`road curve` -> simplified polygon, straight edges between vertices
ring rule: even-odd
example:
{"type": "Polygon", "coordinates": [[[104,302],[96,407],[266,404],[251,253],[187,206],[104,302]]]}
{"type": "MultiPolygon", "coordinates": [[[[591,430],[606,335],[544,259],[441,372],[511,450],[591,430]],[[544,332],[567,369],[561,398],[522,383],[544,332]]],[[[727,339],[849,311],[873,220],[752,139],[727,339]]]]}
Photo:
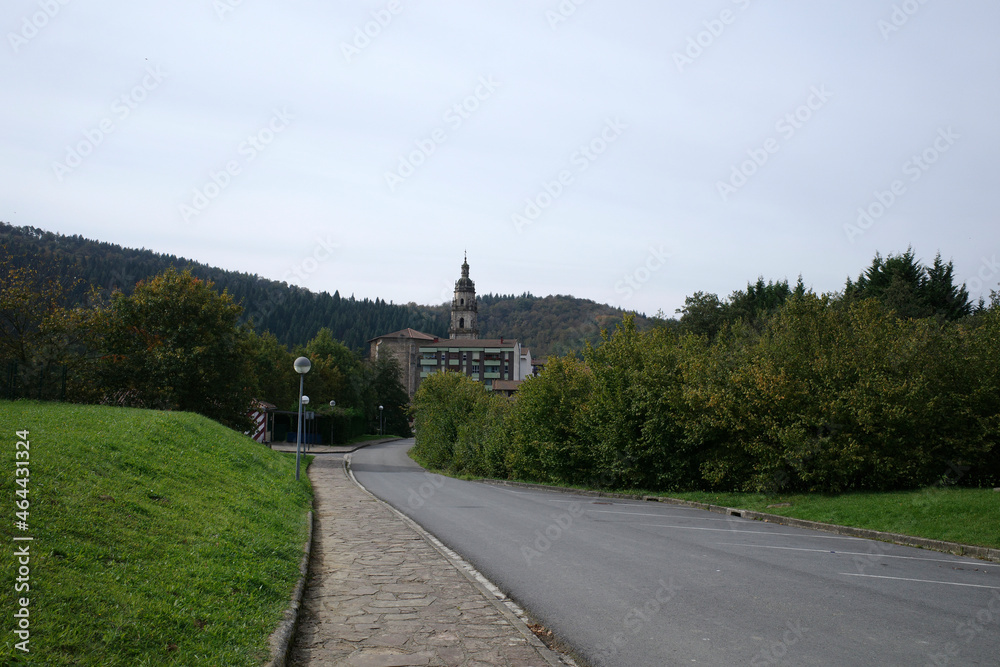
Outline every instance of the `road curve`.
{"type": "Polygon", "coordinates": [[[906,547],[723,516],[695,509],[639,501],[606,499],[456,480],[425,472],[406,455],[410,440],[364,448],[352,454],[352,471],[363,486],[409,516],[465,558],[593,665],[630,667],[678,665],[1000,665],[1000,565],[906,547]]]}

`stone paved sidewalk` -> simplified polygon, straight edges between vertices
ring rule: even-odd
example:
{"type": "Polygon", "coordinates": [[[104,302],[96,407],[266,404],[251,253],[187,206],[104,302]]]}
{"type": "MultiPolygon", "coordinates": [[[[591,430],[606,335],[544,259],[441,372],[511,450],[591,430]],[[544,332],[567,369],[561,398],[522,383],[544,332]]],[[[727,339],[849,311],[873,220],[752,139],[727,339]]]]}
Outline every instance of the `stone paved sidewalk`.
{"type": "Polygon", "coordinates": [[[367,493],[350,480],[339,457],[316,457],[308,470],[316,498],[316,525],[309,575],[290,661],[290,666],[401,667],[415,665],[442,666],[550,666],[568,664],[531,634],[510,610],[489,596],[391,509],[367,493]]]}

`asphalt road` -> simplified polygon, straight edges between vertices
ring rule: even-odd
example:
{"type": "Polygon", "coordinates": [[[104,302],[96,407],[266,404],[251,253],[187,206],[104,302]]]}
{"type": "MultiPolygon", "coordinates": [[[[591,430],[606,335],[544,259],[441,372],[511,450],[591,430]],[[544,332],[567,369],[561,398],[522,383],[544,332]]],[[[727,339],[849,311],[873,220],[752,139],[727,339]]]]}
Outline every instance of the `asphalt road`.
{"type": "Polygon", "coordinates": [[[426,473],[406,455],[412,440],[366,448],[351,454],[354,474],[367,489],[405,513],[461,555],[593,665],[629,667],[679,665],[1000,665],[1000,565],[912,548],[753,521],[659,503],[598,498],[461,481],[426,473]]]}

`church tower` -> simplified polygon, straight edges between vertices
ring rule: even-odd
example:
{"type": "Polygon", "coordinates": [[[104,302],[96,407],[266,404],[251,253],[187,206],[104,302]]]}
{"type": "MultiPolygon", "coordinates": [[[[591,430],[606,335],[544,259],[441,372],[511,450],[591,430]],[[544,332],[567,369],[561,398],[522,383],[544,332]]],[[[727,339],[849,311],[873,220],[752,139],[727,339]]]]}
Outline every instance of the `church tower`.
{"type": "Polygon", "coordinates": [[[479,335],[477,320],[477,314],[478,310],[474,283],[469,277],[469,267],[466,254],[462,267],[462,277],[456,282],[451,311],[451,322],[449,333],[449,339],[478,339],[479,335]]]}

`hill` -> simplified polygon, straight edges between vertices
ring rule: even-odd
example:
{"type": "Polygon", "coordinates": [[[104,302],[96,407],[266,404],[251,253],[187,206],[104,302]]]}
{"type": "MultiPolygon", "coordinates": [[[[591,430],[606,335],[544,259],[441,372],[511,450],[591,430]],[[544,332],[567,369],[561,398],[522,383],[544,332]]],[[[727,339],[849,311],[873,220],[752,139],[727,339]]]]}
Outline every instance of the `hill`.
{"type": "MultiPolygon", "coordinates": [[[[12,259],[14,266],[30,266],[69,285],[76,282],[69,296],[74,305],[84,302],[90,287],[131,292],[138,281],[148,279],[171,267],[190,270],[193,276],[213,282],[219,291],[225,290],[244,308],[243,321],[250,320],[257,332],[270,331],[288,348],[308,342],[323,326],[330,329],[334,337],[353,349],[365,353],[367,341],[380,335],[409,327],[436,336],[446,337],[449,324],[449,305],[395,304],[380,298],[343,298],[338,291],[316,293],[304,288],[242,272],[230,271],[146,249],[132,249],[75,235],[68,236],[37,229],[0,223],[0,252],[12,259]]],[[[537,357],[581,351],[587,342],[599,342],[601,328],[613,328],[625,311],[588,300],[567,296],[500,295],[488,294],[478,299],[481,336],[519,338],[537,357]]],[[[646,318],[638,318],[642,328],[646,318]]]]}
{"type": "MultiPolygon", "coordinates": [[[[29,599],[30,653],[27,657],[13,646],[21,639],[9,631],[0,646],[0,664],[133,666],[202,664],[209,655],[214,664],[260,666],[269,656],[268,636],[278,625],[298,578],[311,498],[308,480],[294,481],[294,457],[277,453],[199,415],[92,406],[19,402],[0,402],[0,426],[12,461],[17,438],[28,443],[16,451],[31,474],[15,478],[12,466],[0,481],[3,498],[26,500],[27,530],[16,531],[34,541],[12,543],[30,548],[28,588],[15,594],[14,586],[3,586],[0,605],[13,614],[16,597],[29,599]]],[[[0,556],[2,571],[15,573],[14,548],[7,546],[0,556]]]]}

